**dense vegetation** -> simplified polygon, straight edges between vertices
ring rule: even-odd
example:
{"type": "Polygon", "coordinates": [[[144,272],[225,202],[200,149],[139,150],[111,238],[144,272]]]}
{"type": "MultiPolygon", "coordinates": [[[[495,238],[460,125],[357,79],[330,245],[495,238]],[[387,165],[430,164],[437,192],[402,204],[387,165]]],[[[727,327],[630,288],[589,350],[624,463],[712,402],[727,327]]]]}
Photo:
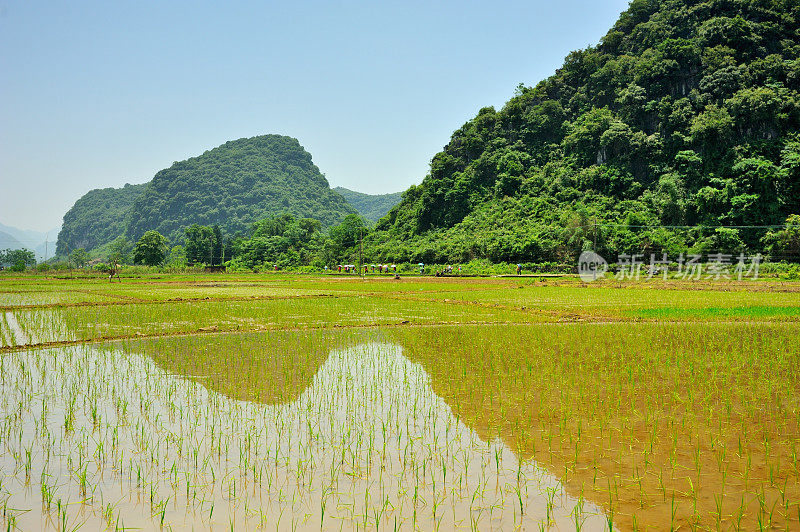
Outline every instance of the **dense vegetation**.
{"type": "Polygon", "coordinates": [[[361,238],[369,232],[365,221],[356,214],[347,215],[342,223],[332,226],[324,233],[320,221],[310,218],[298,218],[290,214],[283,214],[265,218],[253,224],[247,235],[233,237],[223,234],[219,226],[203,226],[194,224],[185,230],[185,248],[173,249],[174,262],[180,262],[179,256],[183,256],[186,264],[220,265],[224,263],[232,270],[271,270],[276,267],[281,268],[307,266],[317,269],[343,262],[358,262],[361,238]]]}
{"type": "Polygon", "coordinates": [[[138,241],[133,250],[133,258],[134,262],[152,266],[158,265],[164,262],[168,249],[168,243],[166,238],[155,230],[148,230],[138,241]]]}
{"type": "Polygon", "coordinates": [[[126,233],[129,239],[137,240],[148,230],[156,230],[174,242],[182,239],[184,229],[194,223],[202,225],[218,225],[226,233],[244,233],[255,221],[270,215],[286,213],[301,217],[314,217],[327,226],[338,222],[354,211],[341,196],[330,189],[328,182],[313,163],[310,155],[294,138],[276,135],[265,135],[230,142],[188,160],[174,163],[170,168],[158,172],[132,207],[130,223],[126,233]]]}
{"type": "Polygon", "coordinates": [[[62,228],[58,236],[56,251],[59,256],[67,256],[71,250],[79,248],[91,249],[108,242],[124,232],[131,208],[136,200],[145,189],[146,184],[136,185],[127,184],[122,188],[108,188],[92,190],[80,198],[64,216],[62,228]]]}
{"type": "Polygon", "coordinates": [[[0,250],[0,266],[4,267],[8,267],[13,271],[24,271],[27,267],[34,266],[36,262],[35,256],[33,251],[23,248],[18,249],[8,249],[0,250]]]}
{"type": "Polygon", "coordinates": [[[387,214],[391,208],[398,204],[401,200],[402,192],[388,194],[372,195],[354,191],[341,187],[336,187],[332,189],[342,195],[350,205],[354,207],[358,213],[364,218],[372,222],[376,222],[387,214]]]}
{"type": "MultiPolygon", "coordinates": [[[[570,53],[557,73],[534,87],[519,86],[514,97],[500,110],[485,108],[453,134],[447,146],[431,160],[430,173],[419,186],[411,187],[370,238],[372,257],[394,261],[455,262],[481,256],[496,261],[572,261],[582,249],[593,247],[613,257],[620,252],[666,253],[763,251],[768,227],[739,227],[780,225],[800,209],[800,30],[800,3],[792,0],[634,0],[597,46],[570,53]]],[[[780,246],[771,247],[776,259],[781,257],[780,246]]]]}
{"type": "Polygon", "coordinates": [[[211,227],[195,224],[185,229],[185,246],[184,253],[188,264],[196,264],[201,263],[211,265],[221,265],[230,255],[230,237],[224,238],[218,224],[211,227]]]}

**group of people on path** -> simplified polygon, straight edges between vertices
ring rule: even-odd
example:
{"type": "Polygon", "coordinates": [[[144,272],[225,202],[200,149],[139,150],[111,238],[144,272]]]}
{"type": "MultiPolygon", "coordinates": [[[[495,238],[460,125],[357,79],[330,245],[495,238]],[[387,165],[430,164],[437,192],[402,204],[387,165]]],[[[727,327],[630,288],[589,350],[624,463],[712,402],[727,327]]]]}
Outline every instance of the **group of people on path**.
{"type": "MultiPolygon", "coordinates": [[[[366,265],[363,266],[363,273],[387,273],[391,272],[397,274],[397,266],[394,264],[390,265],[384,264],[374,264],[366,265]]],[[[337,273],[359,273],[360,270],[358,266],[351,264],[337,265],[337,273]]],[[[441,269],[437,269],[434,274],[437,277],[454,274],[454,267],[450,264],[441,269]]],[[[426,271],[426,265],[423,263],[418,263],[419,275],[424,275],[426,271]]],[[[516,275],[521,275],[522,271],[522,265],[518,263],[515,269],[516,275]]],[[[462,266],[458,265],[458,275],[460,276],[462,272],[462,266]]],[[[324,271],[328,271],[327,265],[324,271]]]]}
{"type": "MultiPolygon", "coordinates": [[[[397,266],[394,264],[390,265],[386,264],[377,264],[365,265],[362,267],[364,268],[363,273],[370,273],[370,268],[372,273],[382,273],[397,272],[397,266]]],[[[354,273],[358,273],[360,269],[355,265],[349,264],[343,265],[339,264],[337,268],[338,273],[354,273]]]]}

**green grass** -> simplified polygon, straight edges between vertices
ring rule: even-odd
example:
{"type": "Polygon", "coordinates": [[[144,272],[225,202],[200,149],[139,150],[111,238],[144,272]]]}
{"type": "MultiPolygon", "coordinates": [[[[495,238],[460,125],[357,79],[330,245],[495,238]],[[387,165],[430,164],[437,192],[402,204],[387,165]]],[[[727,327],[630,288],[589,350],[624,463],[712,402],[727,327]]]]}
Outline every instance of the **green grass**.
{"type": "Polygon", "coordinates": [[[681,308],[654,308],[633,310],[626,313],[628,316],[659,320],[718,320],[725,319],[748,320],[766,320],[777,321],[788,320],[795,321],[800,320],[800,306],[761,306],[721,307],[681,308]]]}
{"type": "Polygon", "coordinates": [[[795,310],[800,307],[800,291],[759,291],[749,290],[753,285],[740,287],[736,290],[726,291],[711,289],[688,290],[669,285],[664,289],[645,284],[640,285],[632,284],[623,287],[598,285],[584,286],[550,286],[538,284],[528,284],[513,288],[465,291],[458,293],[428,293],[423,296],[435,300],[448,299],[452,300],[504,305],[511,307],[574,313],[589,316],[624,317],[705,318],[715,318],[714,314],[702,314],[703,310],[709,308],[729,309],[762,308],[761,316],[766,315],[769,309],[774,309],[776,316],[796,316],[795,310]],[[695,316],[694,311],[702,312],[695,316]],[[666,313],[662,317],[659,312],[666,313]]]}
{"type": "Polygon", "coordinates": [[[291,297],[314,295],[327,295],[333,293],[328,290],[310,288],[306,289],[290,287],[263,285],[249,285],[230,283],[231,284],[210,285],[195,284],[188,286],[165,286],[161,285],[149,286],[136,285],[103,289],[98,289],[102,294],[113,297],[133,298],[150,301],[163,301],[167,300],[217,298],[221,299],[244,298],[291,297]]]}
{"type": "Polygon", "coordinates": [[[15,292],[10,292],[0,293],[0,308],[11,308],[20,306],[41,305],[55,305],[94,302],[112,301],[116,298],[99,293],[93,293],[50,290],[15,292]]]}

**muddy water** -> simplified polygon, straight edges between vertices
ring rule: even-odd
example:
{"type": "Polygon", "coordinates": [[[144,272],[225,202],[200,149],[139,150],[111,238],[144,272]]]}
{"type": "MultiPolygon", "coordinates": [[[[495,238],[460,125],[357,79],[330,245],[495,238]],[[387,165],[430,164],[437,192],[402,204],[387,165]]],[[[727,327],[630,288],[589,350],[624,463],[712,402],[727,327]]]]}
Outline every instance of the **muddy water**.
{"type": "Polygon", "coordinates": [[[0,347],[13,346],[20,346],[56,340],[74,340],[78,337],[67,328],[59,313],[47,310],[16,310],[14,311],[0,312],[0,347]]]}
{"type": "Polygon", "coordinates": [[[22,345],[36,343],[38,340],[35,335],[26,333],[21,326],[13,312],[5,312],[4,316],[5,320],[3,333],[6,340],[3,344],[8,345],[22,345]]]}
{"type": "Polygon", "coordinates": [[[56,350],[9,353],[0,357],[0,438],[0,504],[5,520],[24,530],[117,527],[245,530],[260,527],[283,530],[356,529],[538,529],[608,529],[607,519],[593,504],[566,496],[557,480],[530,461],[523,463],[499,440],[485,442],[455,417],[445,402],[433,392],[423,367],[408,360],[398,345],[371,343],[331,351],[303,392],[287,405],[233,400],[205,388],[203,371],[174,375],[164,371],[146,356],[80,346],[56,350]]]}

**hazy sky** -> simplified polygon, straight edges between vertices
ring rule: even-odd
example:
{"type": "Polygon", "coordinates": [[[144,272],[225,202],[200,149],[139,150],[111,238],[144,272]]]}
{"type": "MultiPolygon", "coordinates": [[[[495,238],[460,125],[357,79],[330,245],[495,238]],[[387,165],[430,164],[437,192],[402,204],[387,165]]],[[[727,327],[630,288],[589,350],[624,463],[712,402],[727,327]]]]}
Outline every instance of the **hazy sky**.
{"type": "Polygon", "coordinates": [[[532,86],[558,68],[567,52],[596,43],[626,7],[627,0],[381,2],[108,2],[0,0],[0,223],[43,231],[58,225],[72,203],[90,189],[146,182],[160,169],[233,139],[272,132],[297,137],[332,184],[370,193],[396,192],[423,180],[431,157],[446,144],[451,133],[484,106],[502,107],[520,82],[532,86]]]}

